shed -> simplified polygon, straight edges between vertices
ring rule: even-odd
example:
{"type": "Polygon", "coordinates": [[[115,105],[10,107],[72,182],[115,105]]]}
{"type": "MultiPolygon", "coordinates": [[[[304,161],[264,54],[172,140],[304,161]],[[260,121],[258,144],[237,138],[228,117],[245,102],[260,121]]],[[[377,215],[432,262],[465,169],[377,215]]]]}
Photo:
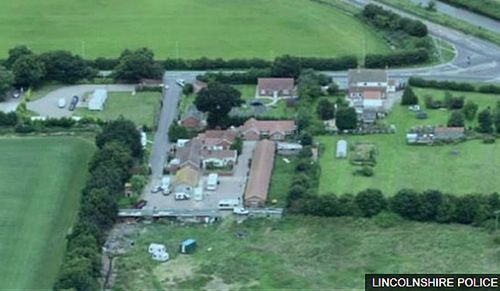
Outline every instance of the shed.
{"type": "Polygon", "coordinates": [[[96,89],[93,93],[92,97],[90,100],[88,104],[88,109],[94,111],[102,111],[104,108],[104,103],[106,102],[107,98],[107,90],[103,89],[96,89]]]}
{"type": "Polygon", "coordinates": [[[337,143],[336,153],[336,157],[339,158],[346,158],[347,156],[347,142],[344,140],[339,140],[337,143]]]}
{"type": "Polygon", "coordinates": [[[189,254],[194,252],[196,248],[196,241],[193,239],[188,239],[180,243],[180,253],[185,254],[189,254]]]}

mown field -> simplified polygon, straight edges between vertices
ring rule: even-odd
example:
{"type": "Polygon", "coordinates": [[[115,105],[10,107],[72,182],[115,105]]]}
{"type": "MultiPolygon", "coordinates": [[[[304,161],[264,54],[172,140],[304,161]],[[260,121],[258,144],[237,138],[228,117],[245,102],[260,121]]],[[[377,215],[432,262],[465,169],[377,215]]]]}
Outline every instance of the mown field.
{"type": "MultiPolygon", "coordinates": [[[[396,126],[398,133],[390,135],[346,136],[325,136],[316,138],[325,148],[320,161],[322,170],[319,189],[320,193],[333,192],[337,194],[350,193],[356,193],[367,188],[374,188],[382,190],[386,195],[391,196],[401,189],[408,188],[417,190],[436,189],[455,194],[480,193],[491,193],[500,190],[500,182],[497,178],[500,172],[497,166],[500,161],[500,144],[483,144],[480,140],[470,141],[454,145],[438,146],[407,146],[405,137],[407,130],[413,126],[422,125],[446,125],[450,111],[434,110],[426,110],[429,116],[427,120],[419,120],[405,107],[396,105],[386,121],[396,126]],[[336,143],[341,137],[351,145],[357,142],[366,142],[375,144],[377,148],[376,163],[373,177],[354,176],[353,172],[357,167],[353,166],[348,160],[340,160],[335,158],[336,143]]],[[[496,95],[464,92],[452,92],[454,96],[465,96],[467,100],[472,100],[478,104],[480,111],[488,106],[494,107],[500,96],[496,95]]],[[[437,99],[443,99],[445,91],[429,89],[416,89],[415,93],[419,96],[422,107],[424,95],[430,95],[437,99]]],[[[476,122],[468,122],[468,126],[474,126],[476,122]]]]}
{"type": "Polygon", "coordinates": [[[146,0],[142,1],[122,0],[92,1],[40,0],[22,0],[18,1],[1,1],[0,6],[0,18],[3,22],[0,26],[0,57],[5,56],[10,48],[20,44],[26,44],[37,52],[60,49],[70,50],[87,58],[118,56],[124,48],[151,47],[159,58],[170,57],[195,58],[204,56],[209,57],[238,58],[259,57],[269,59],[285,54],[304,56],[328,57],[354,54],[360,56],[365,52],[376,53],[384,53],[389,51],[388,45],[370,28],[340,9],[323,5],[307,0],[220,0],[216,1],[196,0],[146,0]]]}
{"type": "Polygon", "coordinates": [[[87,163],[94,149],[93,144],[85,139],[65,137],[27,137],[23,138],[0,138],[0,150],[2,154],[2,161],[0,165],[0,204],[2,208],[0,216],[0,289],[20,290],[51,289],[59,268],[65,248],[65,237],[74,220],[79,203],[80,191],[86,179],[87,163]]]}
{"type": "Polygon", "coordinates": [[[146,125],[150,127],[154,125],[155,119],[160,106],[161,97],[161,93],[153,92],[137,92],[134,96],[129,92],[109,92],[103,111],[91,111],[86,108],[78,108],[75,115],[82,116],[99,118],[105,120],[114,120],[122,116],[127,119],[131,120],[138,126],[146,125]]]}
{"type": "Polygon", "coordinates": [[[364,288],[364,273],[494,273],[500,271],[498,256],[500,246],[494,242],[494,236],[478,228],[460,225],[443,225],[392,220],[381,215],[373,219],[347,218],[323,218],[290,216],[278,221],[252,220],[239,224],[230,220],[214,225],[169,225],[155,224],[147,226],[130,238],[136,242],[131,252],[116,260],[118,275],[114,286],[115,290],[143,290],[147,289],[164,290],[184,289],[195,290],[239,290],[243,289],[262,290],[290,289],[299,290],[327,290],[338,289],[351,290],[364,288]],[[172,260],[164,263],[154,262],[147,252],[147,246],[152,242],[166,244],[172,260]],[[192,255],[178,255],[178,243],[188,237],[198,240],[198,250],[192,255]],[[234,235],[241,231],[247,235],[241,239],[234,235]]]}

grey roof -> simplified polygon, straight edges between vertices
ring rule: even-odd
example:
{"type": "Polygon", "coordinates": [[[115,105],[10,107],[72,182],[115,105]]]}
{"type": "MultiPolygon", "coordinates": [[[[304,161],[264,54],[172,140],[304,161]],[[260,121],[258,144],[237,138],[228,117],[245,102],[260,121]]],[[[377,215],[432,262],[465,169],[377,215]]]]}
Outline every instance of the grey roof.
{"type": "Polygon", "coordinates": [[[197,138],[195,138],[191,140],[183,147],[178,149],[176,154],[176,158],[178,158],[180,162],[181,167],[187,164],[189,164],[193,166],[198,169],[200,164],[201,157],[200,157],[202,146],[202,142],[197,138]]]}
{"type": "Polygon", "coordinates": [[[182,118],[182,120],[184,120],[191,117],[196,119],[199,120],[203,120],[204,116],[202,112],[197,109],[195,105],[190,105],[182,118]]]}
{"type": "Polygon", "coordinates": [[[368,82],[387,82],[388,79],[386,70],[376,69],[352,69],[348,71],[348,75],[349,83],[368,82]]]}

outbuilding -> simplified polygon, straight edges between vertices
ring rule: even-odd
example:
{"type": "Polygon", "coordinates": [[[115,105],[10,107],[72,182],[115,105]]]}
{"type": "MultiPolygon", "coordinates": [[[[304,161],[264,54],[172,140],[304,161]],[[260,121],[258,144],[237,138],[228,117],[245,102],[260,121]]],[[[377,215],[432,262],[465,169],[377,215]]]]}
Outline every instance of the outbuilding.
{"type": "Polygon", "coordinates": [[[336,153],[336,157],[339,158],[346,158],[347,156],[347,142],[344,140],[339,140],[337,143],[336,153]]]}
{"type": "Polygon", "coordinates": [[[104,105],[107,99],[107,90],[103,89],[96,89],[93,93],[92,97],[89,102],[88,105],[88,109],[92,111],[101,111],[104,109],[104,105]]]}
{"type": "Polygon", "coordinates": [[[193,239],[187,239],[180,244],[180,253],[185,254],[189,254],[194,252],[196,248],[197,244],[195,240],[193,239]]]}

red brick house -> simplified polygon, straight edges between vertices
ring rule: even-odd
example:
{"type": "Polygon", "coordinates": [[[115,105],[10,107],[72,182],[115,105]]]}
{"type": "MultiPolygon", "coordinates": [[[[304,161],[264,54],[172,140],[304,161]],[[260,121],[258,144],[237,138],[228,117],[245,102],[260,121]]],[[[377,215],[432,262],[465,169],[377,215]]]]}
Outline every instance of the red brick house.
{"type": "Polygon", "coordinates": [[[293,97],[295,93],[295,86],[293,78],[258,78],[258,80],[256,96],[262,96],[273,97],[276,93],[278,97],[293,97]]]}
{"type": "Polygon", "coordinates": [[[179,122],[180,125],[187,128],[194,129],[198,129],[204,127],[206,124],[204,117],[204,114],[198,110],[197,110],[195,106],[190,106],[184,115],[179,122]]]}
{"type": "Polygon", "coordinates": [[[227,130],[208,130],[203,133],[198,134],[198,139],[200,139],[203,145],[203,148],[209,150],[228,150],[238,135],[238,132],[234,129],[229,129],[227,130]]]}
{"type": "Polygon", "coordinates": [[[245,140],[258,140],[261,138],[268,138],[275,141],[279,141],[284,140],[286,136],[294,134],[297,128],[293,120],[256,120],[255,118],[251,118],[245,122],[245,124],[239,127],[239,130],[245,140]]]}

